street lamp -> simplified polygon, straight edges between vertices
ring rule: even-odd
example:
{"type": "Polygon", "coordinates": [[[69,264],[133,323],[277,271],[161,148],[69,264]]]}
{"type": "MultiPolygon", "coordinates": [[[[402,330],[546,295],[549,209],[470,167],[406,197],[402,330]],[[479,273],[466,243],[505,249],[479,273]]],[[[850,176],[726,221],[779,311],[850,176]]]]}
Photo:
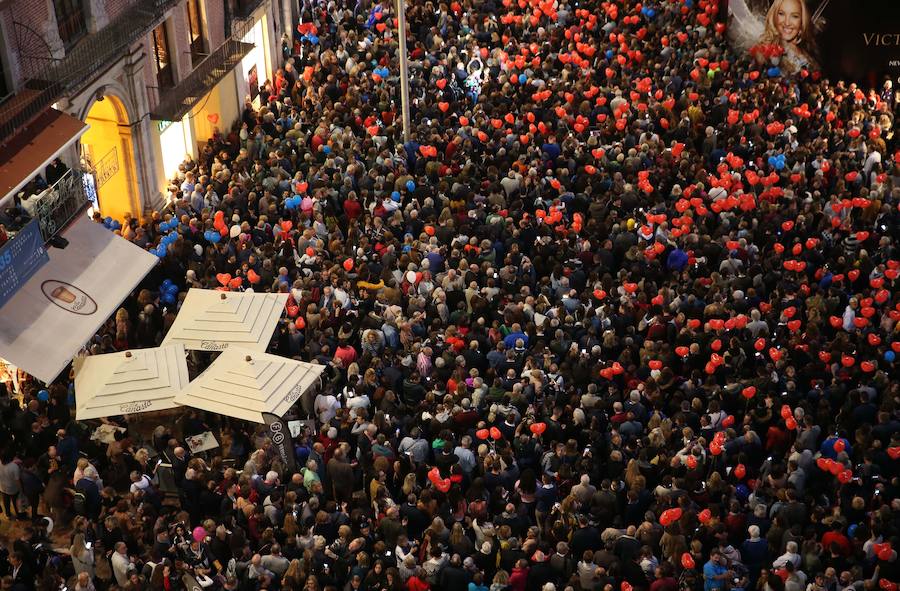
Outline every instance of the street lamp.
{"type": "Polygon", "coordinates": [[[398,17],[398,26],[400,62],[400,76],[401,106],[403,133],[404,143],[409,142],[411,134],[410,129],[409,92],[409,80],[407,55],[406,34],[405,0],[396,0],[396,9],[398,17]]]}

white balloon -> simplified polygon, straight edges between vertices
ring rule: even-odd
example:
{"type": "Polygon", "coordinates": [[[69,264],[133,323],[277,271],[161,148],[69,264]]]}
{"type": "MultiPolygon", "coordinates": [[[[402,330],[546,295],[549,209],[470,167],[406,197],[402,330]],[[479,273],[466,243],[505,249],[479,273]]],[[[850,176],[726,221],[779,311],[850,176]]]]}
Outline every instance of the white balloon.
{"type": "Polygon", "coordinates": [[[241,228],[237,225],[233,225],[230,229],[229,234],[231,238],[235,238],[239,236],[241,232],[241,228]]]}
{"type": "Polygon", "coordinates": [[[410,283],[415,283],[416,279],[416,273],[413,271],[408,271],[406,275],[407,281],[410,283]]]}

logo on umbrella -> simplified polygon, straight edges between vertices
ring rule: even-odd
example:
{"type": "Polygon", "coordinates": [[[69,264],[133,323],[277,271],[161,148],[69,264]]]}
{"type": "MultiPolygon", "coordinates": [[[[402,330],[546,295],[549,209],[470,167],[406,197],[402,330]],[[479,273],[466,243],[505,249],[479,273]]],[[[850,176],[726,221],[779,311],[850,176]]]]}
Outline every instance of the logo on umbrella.
{"type": "Polygon", "coordinates": [[[91,315],[97,312],[98,307],[96,302],[85,292],[81,289],[69,283],[55,280],[46,280],[41,285],[41,291],[50,302],[59,307],[71,313],[82,315],[91,315]]]}
{"type": "Polygon", "coordinates": [[[128,403],[120,405],[120,412],[124,414],[133,413],[139,412],[148,408],[152,406],[152,402],[148,400],[142,401],[128,403]]]}
{"type": "Polygon", "coordinates": [[[300,397],[303,391],[302,385],[297,385],[291,390],[289,392],[284,398],[284,402],[292,404],[294,402],[300,397]]]}

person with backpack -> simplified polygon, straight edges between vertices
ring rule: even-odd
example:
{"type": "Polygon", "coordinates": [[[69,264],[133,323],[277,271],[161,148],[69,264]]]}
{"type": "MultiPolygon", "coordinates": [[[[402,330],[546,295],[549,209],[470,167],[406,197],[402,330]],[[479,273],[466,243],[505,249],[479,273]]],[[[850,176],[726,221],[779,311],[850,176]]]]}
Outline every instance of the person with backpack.
{"type": "Polygon", "coordinates": [[[98,475],[96,469],[89,465],[84,471],[83,477],[75,483],[75,487],[73,495],[73,506],[76,514],[84,516],[92,520],[98,519],[100,514],[101,504],[100,490],[97,483],[98,475]]]}

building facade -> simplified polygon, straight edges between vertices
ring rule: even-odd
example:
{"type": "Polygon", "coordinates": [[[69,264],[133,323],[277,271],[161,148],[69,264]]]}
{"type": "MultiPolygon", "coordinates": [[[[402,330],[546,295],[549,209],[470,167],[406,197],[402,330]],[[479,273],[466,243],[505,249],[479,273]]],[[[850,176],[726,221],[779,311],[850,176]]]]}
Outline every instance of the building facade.
{"type": "Polygon", "coordinates": [[[5,202],[22,193],[22,185],[58,156],[70,169],[83,171],[86,193],[103,215],[120,220],[126,212],[135,216],[162,205],[168,183],[187,153],[196,157],[200,148],[217,129],[225,133],[239,119],[246,97],[258,97],[258,89],[279,66],[281,39],[291,12],[280,0],[0,0],[0,172],[15,178],[0,189],[0,198],[5,202]],[[40,136],[53,128],[45,122],[47,111],[88,124],[76,133],[60,126],[54,141],[40,136]],[[58,153],[50,148],[27,158],[20,145],[59,145],[58,153]]]}

